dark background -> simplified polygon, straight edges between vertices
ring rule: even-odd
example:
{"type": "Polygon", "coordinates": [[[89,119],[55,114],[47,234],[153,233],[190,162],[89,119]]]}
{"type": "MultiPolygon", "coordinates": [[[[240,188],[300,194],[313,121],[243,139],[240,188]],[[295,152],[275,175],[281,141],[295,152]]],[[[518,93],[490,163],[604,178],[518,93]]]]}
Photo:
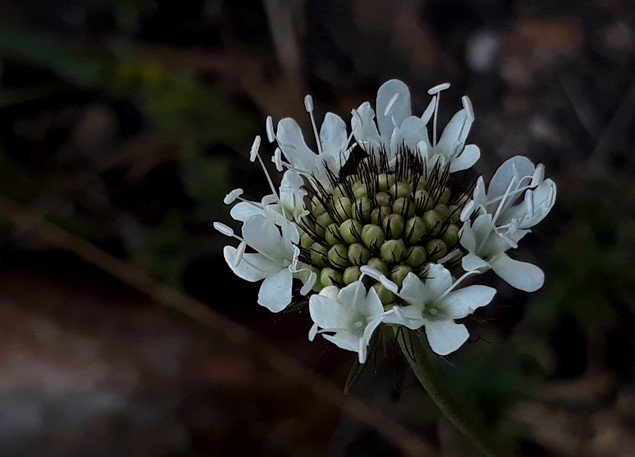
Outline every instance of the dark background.
{"type": "Polygon", "coordinates": [[[293,116],[307,127],[302,98],[306,92],[314,95],[318,116],[332,110],[348,120],[351,109],[374,96],[381,82],[396,76],[410,85],[416,112],[427,106],[427,88],[444,81],[453,82],[442,103],[441,118],[445,120],[460,107],[460,95],[470,95],[477,117],[470,139],[482,148],[477,170],[489,178],[499,163],[517,153],[543,163],[558,186],[558,200],[550,216],[525,239],[516,256],[545,268],[545,288],[534,294],[520,293],[489,274],[483,278],[500,289],[493,303],[470,319],[471,342],[439,364],[450,388],[466,406],[481,413],[500,439],[513,444],[521,456],[635,456],[635,319],[635,160],[635,5],[632,1],[361,0],[169,1],[133,0],[2,1],[0,16],[0,456],[329,456],[472,455],[449,424],[442,418],[398,358],[379,353],[346,398],[341,394],[354,356],[323,341],[307,342],[308,314],[272,315],[256,304],[257,286],[235,279],[221,258],[225,238],[211,230],[211,220],[230,221],[221,197],[237,185],[255,200],[267,190],[260,169],[246,159],[255,134],[264,134],[264,116],[293,116]],[[205,313],[191,296],[218,314],[205,313]]]}

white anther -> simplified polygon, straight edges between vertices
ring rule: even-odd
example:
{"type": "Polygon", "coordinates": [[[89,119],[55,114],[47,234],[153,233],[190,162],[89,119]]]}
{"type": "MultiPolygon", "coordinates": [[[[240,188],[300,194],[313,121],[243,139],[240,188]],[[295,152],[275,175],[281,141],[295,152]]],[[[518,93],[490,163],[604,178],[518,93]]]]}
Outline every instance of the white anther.
{"type": "Polygon", "coordinates": [[[258,155],[259,149],[261,142],[261,138],[258,134],[255,138],[250,151],[250,161],[253,162],[255,161],[258,155]]]}
{"type": "Polygon", "coordinates": [[[386,107],[383,114],[384,116],[388,116],[395,104],[399,96],[399,93],[397,93],[393,95],[393,96],[386,106],[386,107]]]}
{"type": "Polygon", "coordinates": [[[272,143],[275,141],[275,133],[273,124],[273,120],[271,116],[267,116],[266,121],[266,129],[267,137],[269,142],[272,143]]]}
{"type": "Polygon", "coordinates": [[[444,83],[437,85],[428,90],[428,95],[433,95],[437,94],[442,91],[447,89],[450,87],[450,83],[444,83]]]}
{"type": "Polygon", "coordinates": [[[310,95],[306,95],[304,99],[304,102],[305,108],[308,113],[312,113],[314,108],[312,96],[310,95]]]}
{"type": "Polygon", "coordinates": [[[380,279],[383,275],[380,271],[367,265],[365,265],[360,267],[360,271],[362,275],[366,275],[378,281],[380,281],[380,279]]]}
{"type": "Polygon", "coordinates": [[[243,194],[243,190],[240,188],[238,188],[233,190],[226,195],[223,200],[224,204],[229,205],[231,204],[243,194]]]}
{"type": "Polygon", "coordinates": [[[218,232],[229,237],[233,237],[234,235],[234,230],[232,229],[228,226],[222,223],[218,222],[213,222],[213,226],[218,232]]]}
{"type": "Polygon", "coordinates": [[[283,171],[281,152],[280,148],[276,148],[276,149],[272,158],[272,161],[275,165],[276,169],[279,173],[283,171]]]}
{"type": "Polygon", "coordinates": [[[382,275],[379,279],[379,282],[387,289],[391,292],[396,294],[397,293],[399,288],[398,285],[386,277],[386,276],[382,275]]]}
{"type": "Polygon", "coordinates": [[[465,110],[468,118],[472,121],[475,119],[473,108],[470,100],[468,96],[463,96],[462,99],[462,103],[465,110]]]}
{"type": "Polygon", "coordinates": [[[301,295],[303,295],[304,296],[308,294],[313,287],[317,279],[317,276],[315,272],[311,272],[307,281],[302,287],[300,291],[301,295]]]}

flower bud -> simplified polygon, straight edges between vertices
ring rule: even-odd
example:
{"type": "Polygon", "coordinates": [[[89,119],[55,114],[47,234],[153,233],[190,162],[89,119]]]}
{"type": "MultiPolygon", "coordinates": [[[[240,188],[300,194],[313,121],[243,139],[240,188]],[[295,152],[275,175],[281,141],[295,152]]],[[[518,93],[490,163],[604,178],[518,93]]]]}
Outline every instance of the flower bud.
{"type": "Polygon", "coordinates": [[[378,206],[389,206],[392,200],[391,195],[387,192],[380,192],[375,195],[375,201],[378,206]]]}
{"type": "Polygon", "coordinates": [[[394,212],[402,215],[403,217],[408,218],[414,216],[415,212],[415,207],[412,203],[409,198],[403,197],[399,197],[393,201],[392,207],[394,212]]]}
{"type": "Polygon", "coordinates": [[[371,224],[366,224],[362,229],[362,242],[371,250],[375,250],[384,243],[385,239],[385,234],[380,226],[371,224]]]}
{"type": "Polygon", "coordinates": [[[384,275],[387,275],[389,271],[388,268],[387,264],[382,260],[378,258],[372,258],[368,260],[367,265],[372,268],[380,272],[384,275]]]}
{"type": "Polygon", "coordinates": [[[359,199],[364,197],[368,197],[368,190],[365,184],[366,183],[364,183],[360,181],[356,181],[352,186],[352,188],[353,194],[356,199],[359,199]]]}
{"type": "Polygon", "coordinates": [[[304,233],[301,238],[300,243],[301,247],[306,249],[310,249],[314,242],[314,241],[308,234],[304,233]]]}
{"type": "Polygon", "coordinates": [[[328,249],[320,244],[314,242],[310,249],[310,256],[313,264],[319,267],[327,266],[325,260],[328,254],[328,249]]]}
{"type": "Polygon", "coordinates": [[[358,241],[361,236],[362,226],[358,221],[352,219],[348,219],[342,223],[339,227],[339,232],[342,238],[345,242],[350,244],[358,241]]]}
{"type": "Polygon", "coordinates": [[[378,187],[380,191],[387,191],[394,183],[395,182],[395,178],[393,174],[389,174],[383,173],[378,175],[377,180],[378,178],[378,187]]]}
{"type": "Polygon", "coordinates": [[[419,207],[423,207],[424,210],[429,210],[433,208],[433,203],[432,199],[429,194],[426,190],[417,190],[415,193],[414,203],[419,207]]]}
{"type": "Polygon", "coordinates": [[[338,186],[332,189],[331,192],[332,196],[336,199],[346,196],[344,187],[342,185],[338,185],[338,186]]]}
{"type": "Polygon", "coordinates": [[[425,190],[427,189],[427,181],[425,178],[421,177],[418,181],[416,187],[416,191],[425,190]]]}
{"type": "Polygon", "coordinates": [[[387,238],[398,239],[402,237],[404,226],[404,219],[401,215],[393,213],[387,216],[383,219],[382,226],[385,234],[387,238]]]}
{"type": "Polygon", "coordinates": [[[343,274],[343,280],[346,285],[348,285],[356,281],[360,278],[361,274],[360,269],[358,266],[351,266],[346,269],[343,274]]]}
{"type": "Polygon", "coordinates": [[[411,247],[407,250],[406,257],[406,264],[412,268],[417,269],[424,264],[427,259],[427,254],[426,250],[423,246],[417,245],[411,247]]]}
{"type": "Polygon", "coordinates": [[[450,215],[450,211],[448,207],[444,204],[438,204],[435,209],[435,210],[443,220],[447,219],[450,215]]]}
{"type": "Polygon", "coordinates": [[[460,215],[461,211],[459,206],[457,205],[450,205],[448,208],[450,212],[449,216],[450,218],[451,222],[456,223],[454,224],[458,223],[460,219],[460,215]]]}
{"type": "Polygon", "coordinates": [[[406,221],[404,234],[407,242],[411,244],[415,244],[419,242],[423,237],[426,233],[427,230],[426,225],[420,217],[414,216],[406,221]]]}
{"type": "Polygon", "coordinates": [[[340,197],[336,198],[333,206],[334,210],[339,217],[343,220],[349,219],[351,217],[351,213],[352,205],[351,200],[347,197],[340,197]]]}
{"type": "Polygon", "coordinates": [[[337,244],[328,249],[328,259],[331,264],[337,267],[345,268],[349,266],[350,264],[348,257],[348,251],[347,247],[342,244],[337,244]]]}
{"type": "Polygon", "coordinates": [[[362,197],[354,202],[352,206],[352,217],[357,220],[361,222],[366,222],[370,221],[371,215],[372,205],[370,199],[366,197],[362,197]]]}
{"type": "Polygon", "coordinates": [[[449,187],[445,187],[439,199],[438,203],[443,204],[447,204],[447,203],[449,200],[451,195],[451,191],[449,187]]]}
{"type": "Polygon", "coordinates": [[[443,221],[437,212],[433,210],[430,210],[425,212],[422,218],[426,226],[428,232],[435,233],[438,231],[441,226],[443,221]]]}
{"type": "Polygon", "coordinates": [[[404,280],[408,274],[408,273],[412,272],[412,268],[408,266],[404,265],[397,265],[391,270],[390,279],[395,283],[400,286],[402,285],[404,280]]]}
{"type": "Polygon", "coordinates": [[[337,286],[342,284],[343,280],[342,273],[332,268],[326,267],[328,268],[323,268],[319,276],[319,279],[322,286],[328,286],[333,285],[337,286]]]}
{"type": "Polygon", "coordinates": [[[387,289],[380,283],[375,283],[373,287],[380,299],[382,304],[386,305],[395,302],[397,298],[396,295],[387,289]]]}
{"type": "Polygon", "coordinates": [[[386,241],[381,245],[380,250],[380,255],[383,260],[388,263],[396,263],[401,261],[401,259],[405,257],[406,252],[406,248],[403,240],[399,239],[397,240],[390,240],[386,241]]]}
{"type": "Polygon", "coordinates": [[[320,201],[317,197],[313,197],[311,200],[311,213],[316,217],[326,212],[326,210],[320,201]]]}
{"type": "Polygon", "coordinates": [[[376,225],[380,225],[385,217],[392,213],[392,208],[389,206],[382,206],[372,210],[371,215],[371,223],[376,225]]]}
{"type": "Polygon", "coordinates": [[[333,221],[327,211],[316,218],[316,224],[315,229],[316,233],[320,235],[320,236],[324,236],[325,230],[329,225],[333,223],[333,221]]]}
{"type": "Polygon", "coordinates": [[[453,246],[457,243],[459,238],[458,235],[459,230],[458,226],[454,224],[450,224],[446,229],[442,236],[442,239],[447,246],[449,247],[453,246]]]}
{"type": "Polygon", "coordinates": [[[371,254],[367,247],[360,243],[354,243],[349,246],[347,255],[350,262],[354,265],[359,266],[366,265],[370,258],[371,254]]]}
{"type": "Polygon", "coordinates": [[[435,261],[443,257],[447,254],[448,250],[446,244],[442,240],[438,239],[431,239],[426,245],[426,250],[430,258],[435,261]]]}
{"type": "Polygon", "coordinates": [[[331,246],[340,243],[340,236],[339,227],[337,223],[332,223],[326,228],[324,236],[325,241],[331,246]]]}
{"type": "Polygon", "coordinates": [[[406,197],[410,195],[412,190],[412,184],[408,182],[400,181],[394,185],[389,188],[390,194],[395,198],[406,197]]]}

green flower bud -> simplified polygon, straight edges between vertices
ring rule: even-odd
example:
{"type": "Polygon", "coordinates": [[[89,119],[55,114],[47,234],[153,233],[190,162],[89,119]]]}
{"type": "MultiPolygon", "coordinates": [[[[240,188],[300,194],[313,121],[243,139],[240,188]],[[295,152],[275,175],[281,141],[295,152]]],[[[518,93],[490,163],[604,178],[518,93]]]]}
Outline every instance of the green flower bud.
{"type": "Polygon", "coordinates": [[[385,305],[395,302],[397,298],[396,295],[387,289],[380,283],[373,284],[373,286],[382,303],[385,305]]]}
{"type": "Polygon", "coordinates": [[[314,242],[314,241],[308,234],[304,233],[301,238],[301,242],[300,243],[301,247],[306,249],[310,249],[314,242]]]}
{"type": "Polygon", "coordinates": [[[371,216],[372,204],[370,199],[366,197],[362,197],[354,202],[352,206],[352,217],[357,220],[361,222],[366,222],[370,221],[371,216]]]}
{"type": "Polygon", "coordinates": [[[384,192],[388,190],[394,183],[395,182],[395,178],[393,174],[389,174],[383,173],[378,175],[377,180],[378,178],[378,186],[379,190],[384,192]]]}
{"type": "Polygon", "coordinates": [[[402,237],[404,226],[404,219],[401,215],[393,213],[387,216],[383,219],[382,226],[387,238],[398,239],[402,237]]]}
{"type": "Polygon", "coordinates": [[[339,228],[338,224],[332,223],[326,228],[325,232],[324,237],[327,243],[331,246],[340,243],[340,235],[339,228]]]}
{"type": "Polygon", "coordinates": [[[348,258],[353,265],[359,266],[366,265],[372,255],[367,247],[360,243],[354,243],[349,246],[347,256],[348,254],[348,258]]]}
{"type": "Polygon", "coordinates": [[[415,196],[414,203],[419,207],[423,207],[425,211],[432,209],[434,205],[433,199],[430,197],[429,193],[425,190],[418,190],[415,192],[415,196]]]}
{"type": "Polygon", "coordinates": [[[361,236],[362,227],[360,223],[352,219],[348,219],[342,223],[339,227],[339,232],[344,241],[349,244],[358,241],[361,236]]]}
{"type": "Polygon", "coordinates": [[[311,213],[315,216],[317,217],[322,214],[326,212],[326,210],[320,201],[317,197],[313,197],[311,201],[311,213]]]}
{"type": "Polygon", "coordinates": [[[459,206],[457,205],[450,205],[448,208],[450,212],[449,216],[451,221],[452,222],[456,224],[460,221],[460,215],[461,211],[459,206]]]}
{"type": "Polygon", "coordinates": [[[362,242],[371,250],[375,250],[384,243],[385,239],[385,234],[380,226],[371,224],[366,224],[362,229],[362,242]]]}
{"type": "Polygon", "coordinates": [[[446,244],[442,240],[438,239],[431,239],[426,245],[426,250],[432,260],[439,260],[447,254],[448,250],[446,244]]]}
{"type": "Polygon", "coordinates": [[[442,219],[437,212],[433,210],[430,210],[425,212],[422,218],[425,224],[428,231],[434,234],[438,231],[444,221],[442,219]]]}
{"type": "Polygon", "coordinates": [[[451,191],[449,187],[445,187],[439,199],[438,203],[443,204],[447,204],[447,203],[449,200],[451,195],[451,191]]]}
{"type": "Polygon", "coordinates": [[[368,191],[367,187],[364,183],[360,181],[356,181],[352,186],[353,194],[356,199],[359,199],[364,197],[368,197],[368,191]]]}
{"type": "Polygon", "coordinates": [[[371,223],[376,225],[380,225],[385,217],[392,213],[392,208],[389,206],[382,206],[372,210],[371,215],[371,223]]]}
{"type": "Polygon", "coordinates": [[[344,187],[341,184],[331,190],[331,193],[332,195],[335,199],[343,197],[346,195],[344,187]]]}
{"type": "Polygon", "coordinates": [[[358,266],[351,266],[353,267],[349,267],[344,271],[343,276],[343,280],[346,285],[348,285],[356,281],[360,278],[361,274],[360,269],[358,266]]]}
{"type": "Polygon", "coordinates": [[[415,244],[419,242],[425,235],[427,230],[426,225],[420,217],[414,216],[406,221],[404,234],[407,242],[411,244],[415,244]]]}
{"type": "Polygon", "coordinates": [[[403,240],[400,239],[396,240],[390,240],[386,241],[381,245],[380,250],[380,255],[383,260],[388,263],[396,263],[401,261],[405,256],[406,252],[406,248],[403,240]]]}
{"type": "Polygon", "coordinates": [[[323,268],[319,276],[320,282],[323,287],[333,285],[337,286],[342,284],[343,280],[342,273],[332,268],[323,268]]]}
{"type": "Polygon", "coordinates": [[[403,217],[408,218],[414,216],[415,212],[415,207],[412,203],[409,198],[404,197],[400,197],[395,199],[392,206],[394,212],[402,215],[403,217]]]}
{"type": "Polygon", "coordinates": [[[337,267],[344,268],[348,267],[350,264],[348,257],[348,251],[347,247],[342,244],[337,244],[328,249],[328,259],[332,265],[337,267]]]}
{"type": "Polygon", "coordinates": [[[406,197],[410,195],[412,190],[412,184],[408,182],[399,181],[394,185],[389,188],[391,195],[395,198],[406,197]]]}
{"type": "Polygon", "coordinates": [[[412,268],[417,269],[424,264],[427,259],[427,253],[425,248],[419,244],[415,246],[411,246],[407,251],[406,256],[406,264],[412,268]]]}
{"type": "Polygon", "coordinates": [[[416,190],[416,191],[425,190],[427,189],[427,181],[425,178],[421,177],[417,183],[416,190]]]}
{"type": "Polygon", "coordinates": [[[334,203],[333,208],[337,215],[343,220],[349,219],[351,217],[351,213],[352,205],[351,200],[347,197],[340,197],[335,199],[334,203]]]}
{"type": "Polygon", "coordinates": [[[328,249],[320,244],[314,242],[310,249],[310,256],[313,264],[319,267],[323,267],[327,265],[325,261],[328,254],[328,249]]]}
{"type": "Polygon", "coordinates": [[[368,260],[367,265],[372,268],[380,272],[384,275],[387,275],[389,271],[388,268],[387,264],[382,260],[378,258],[372,258],[368,260]]]}
{"type": "Polygon", "coordinates": [[[390,194],[386,192],[380,192],[375,195],[375,201],[378,206],[389,206],[390,204],[392,199],[390,194]]]}
{"type": "Polygon", "coordinates": [[[326,211],[325,213],[324,213],[317,217],[316,222],[315,230],[318,235],[323,236],[324,236],[325,230],[329,225],[333,223],[333,221],[330,216],[326,211]]]}
{"type": "Polygon", "coordinates": [[[435,210],[443,220],[447,219],[450,215],[450,211],[448,207],[444,204],[438,204],[435,209],[435,210]]]}
{"type": "Polygon", "coordinates": [[[459,230],[458,226],[454,224],[450,224],[446,229],[442,236],[442,239],[447,246],[449,247],[453,246],[457,243],[459,239],[458,234],[459,230]]]}
{"type": "Polygon", "coordinates": [[[408,274],[408,273],[412,272],[412,268],[408,266],[404,265],[397,265],[391,270],[390,279],[395,283],[400,286],[402,285],[404,280],[408,274]]]}

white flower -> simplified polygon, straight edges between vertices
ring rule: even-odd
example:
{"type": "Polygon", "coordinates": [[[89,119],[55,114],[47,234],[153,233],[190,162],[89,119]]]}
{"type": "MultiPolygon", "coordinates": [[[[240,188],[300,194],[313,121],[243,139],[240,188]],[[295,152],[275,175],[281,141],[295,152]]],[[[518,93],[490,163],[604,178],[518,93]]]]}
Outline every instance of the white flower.
{"type": "Polygon", "coordinates": [[[461,260],[465,271],[478,270],[482,272],[491,269],[511,285],[521,290],[530,292],[539,289],[544,284],[544,275],[541,269],[529,263],[514,260],[507,255],[506,251],[517,247],[517,243],[539,222],[549,213],[555,201],[556,191],[555,183],[551,179],[544,180],[544,168],[540,164],[537,168],[525,157],[517,156],[508,160],[500,166],[492,179],[486,193],[483,177],[479,178],[474,192],[473,201],[466,206],[460,218],[465,221],[460,232],[460,242],[469,253],[461,260]],[[477,215],[473,221],[468,220],[473,214],[477,215]]]}
{"type": "Polygon", "coordinates": [[[309,334],[309,339],[312,341],[317,333],[331,332],[322,336],[343,349],[358,352],[359,362],[364,363],[366,359],[368,345],[373,333],[382,321],[384,310],[382,303],[374,289],[367,291],[361,281],[357,281],[339,290],[333,286],[325,287],[320,294],[312,295],[309,301],[309,308],[311,317],[314,323],[309,334]]]}
{"type": "Polygon", "coordinates": [[[490,287],[478,285],[474,285],[455,290],[457,283],[453,283],[450,272],[442,266],[437,264],[431,264],[428,271],[428,278],[424,281],[420,280],[414,273],[409,273],[397,295],[409,305],[403,307],[395,306],[385,315],[384,322],[403,325],[412,330],[424,327],[429,343],[434,352],[440,355],[446,355],[458,349],[467,339],[469,335],[466,327],[462,324],[458,324],[453,320],[463,318],[473,313],[475,309],[487,305],[495,295],[496,290],[490,287]]]}
{"type": "Polygon", "coordinates": [[[299,234],[295,226],[289,222],[280,227],[270,219],[261,214],[257,214],[246,220],[243,226],[242,233],[243,249],[230,246],[224,247],[224,256],[228,265],[237,276],[250,282],[264,280],[261,286],[258,297],[258,303],[274,312],[279,312],[285,308],[291,303],[293,274],[297,272],[297,265],[299,234]],[[244,246],[249,246],[257,252],[251,253],[244,253],[244,246]]]}
{"type": "Polygon", "coordinates": [[[436,116],[441,91],[448,88],[449,84],[440,85],[430,91],[434,98],[421,117],[412,115],[410,93],[408,87],[400,80],[390,80],[383,84],[378,91],[376,104],[377,116],[368,102],[364,102],[360,107],[352,112],[351,127],[356,140],[364,150],[371,153],[383,148],[394,155],[404,146],[413,151],[418,151],[430,165],[440,160],[443,164],[450,163],[450,173],[470,168],[481,157],[478,146],[465,144],[474,116],[468,97],[463,97],[464,109],[455,114],[446,127],[437,143],[436,138],[436,116]],[[428,134],[427,125],[434,114],[432,143],[428,134]]]}

